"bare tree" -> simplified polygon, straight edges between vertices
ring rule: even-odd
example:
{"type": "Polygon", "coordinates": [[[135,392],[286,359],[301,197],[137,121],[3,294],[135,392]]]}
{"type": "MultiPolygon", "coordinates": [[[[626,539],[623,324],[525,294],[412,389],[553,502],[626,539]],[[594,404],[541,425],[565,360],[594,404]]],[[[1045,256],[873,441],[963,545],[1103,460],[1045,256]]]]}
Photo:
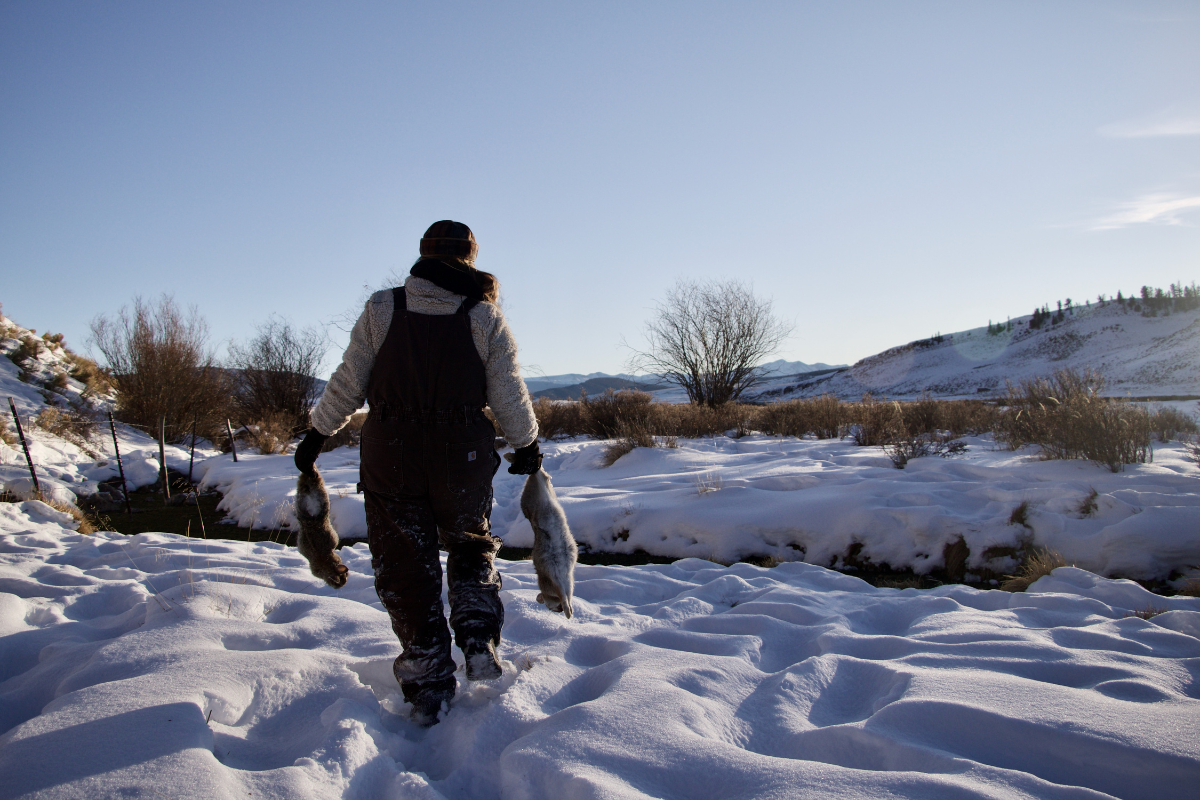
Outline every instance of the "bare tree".
{"type": "Polygon", "coordinates": [[[315,328],[296,329],[288,321],[272,316],[257,328],[257,334],[244,345],[231,344],[229,348],[229,366],[237,370],[238,403],[246,421],[264,421],[281,418],[293,435],[307,428],[310,409],[316,400],[318,383],[316,375],[324,359],[328,346],[327,338],[315,328]]]}
{"type": "Polygon", "coordinates": [[[164,295],[154,304],[136,296],[132,308],[122,307],[116,317],[99,316],[92,321],[90,342],[97,347],[105,359],[117,392],[117,413],[123,421],[142,427],[156,435],[163,416],[167,418],[167,440],[179,442],[189,433],[194,418],[201,434],[213,439],[223,422],[229,406],[229,382],[208,345],[208,326],[193,306],[185,315],[171,296],[164,295]]]}
{"type": "Polygon", "coordinates": [[[655,373],[684,388],[691,402],[715,407],[735,400],[763,379],[759,365],[790,335],[792,327],[773,317],[771,301],[757,298],[749,287],[735,280],[699,282],[680,279],[668,294],[644,329],[648,345],[645,351],[635,351],[629,363],[630,369],[655,373]]]}

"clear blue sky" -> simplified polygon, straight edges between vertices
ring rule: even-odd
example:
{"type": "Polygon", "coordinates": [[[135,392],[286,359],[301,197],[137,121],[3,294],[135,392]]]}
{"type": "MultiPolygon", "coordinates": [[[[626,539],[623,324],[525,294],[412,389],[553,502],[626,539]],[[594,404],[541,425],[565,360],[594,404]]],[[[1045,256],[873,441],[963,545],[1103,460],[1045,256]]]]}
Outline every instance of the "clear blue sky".
{"type": "MultiPolygon", "coordinates": [[[[680,276],[744,279],[797,326],[780,357],[846,363],[899,343],[1031,311],[1038,303],[1200,279],[1200,3],[1086,2],[800,3],[318,3],[4,2],[0,7],[0,301],[6,314],[26,326],[65,332],[69,343],[84,348],[88,321],[141,295],[172,294],[207,317],[215,343],[245,337],[272,312],[302,324],[330,322],[394,270],[407,271],[425,226],[446,217],[470,224],[480,241],[480,265],[502,279],[505,308],[527,362],[545,373],[620,370],[656,299],[680,276]]],[[[337,330],[330,370],[346,340],[337,330]]]]}

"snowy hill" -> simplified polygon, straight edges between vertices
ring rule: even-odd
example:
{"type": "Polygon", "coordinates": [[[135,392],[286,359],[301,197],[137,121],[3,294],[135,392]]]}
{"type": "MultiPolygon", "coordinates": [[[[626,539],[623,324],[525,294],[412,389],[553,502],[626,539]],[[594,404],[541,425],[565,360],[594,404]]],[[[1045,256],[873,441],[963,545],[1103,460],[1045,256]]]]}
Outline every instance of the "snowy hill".
{"type": "Polygon", "coordinates": [[[1036,329],[1030,326],[1031,316],[1017,318],[994,334],[981,328],[933,337],[890,349],[833,373],[770,382],[755,395],[756,400],[771,400],[830,394],[846,399],[856,399],[866,392],[898,399],[915,397],[926,391],[938,397],[972,397],[1003,392],[1006,380],[1014,381],[1050,374],[1059,368],[1095,369],[1106,377],[1110,396],[1200,396],[1200,309],[1148,317],[1123,305],[1111,303],[1076,308],[1057,325],[1045,324],[1036,329]]]}

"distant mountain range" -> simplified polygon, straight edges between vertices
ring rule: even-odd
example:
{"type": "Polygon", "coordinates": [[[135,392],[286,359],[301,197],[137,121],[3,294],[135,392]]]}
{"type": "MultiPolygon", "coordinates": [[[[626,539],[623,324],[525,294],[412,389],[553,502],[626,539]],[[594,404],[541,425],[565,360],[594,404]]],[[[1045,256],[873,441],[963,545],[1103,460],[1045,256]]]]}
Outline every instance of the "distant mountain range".
{"type": "MultiPolygon", "coordinates": [[[[583,390],[590,395],[599,394],[609,389],[618,390],[626,388],[653,391],[665,389],[669,385],[658,376],[652,375],[611,374],[595,372],[590,374],[571,373],[559,375],[527,377],[525,383],[533,397],[547,397],[551,399],[576,399],[583,390]]],[[[762,365],[764,374],[772,378],[841,368],[845,365],[832,366],[823,363],[809,364],[797,361],[786,361],[781,359],[762,365]]]]}
{"type": "Polygon", "coordinates": [[[544,397],[557,400],[578,399],[583,391],[590,396],[601,394],[610,389],[616,391],[626,389],[633,389],[645,391],[652,391],[663,388],[664,384],[636,381],[614,376],[590,378],[579,383],[551,387],[532,392],[533,398],[544,397]]]}
{"type": "MultiPolygon", "coordinates": [[[[661,391],[668,388],[668,384],[657,376],[651,375],[611,374],[600,372],[594,372],[589,374],[571,373],[558,375],[525,377],[525,382],[530,394],[535,398],[544,396],[553,399],[577,399],[583,390],[590,396],[600,394],[609,389],[618,390],[627,388],[648,391],[661,391]]],[[[829,365],[822,363],[809,364],[797,361],[776,360],[763,365],[764,373],[772,379],[814,372],[841,369],[846,365],[829,365]]],[[[324,391],[327,381],[318,379],[315,395],[318,399],[324,391]]]]}

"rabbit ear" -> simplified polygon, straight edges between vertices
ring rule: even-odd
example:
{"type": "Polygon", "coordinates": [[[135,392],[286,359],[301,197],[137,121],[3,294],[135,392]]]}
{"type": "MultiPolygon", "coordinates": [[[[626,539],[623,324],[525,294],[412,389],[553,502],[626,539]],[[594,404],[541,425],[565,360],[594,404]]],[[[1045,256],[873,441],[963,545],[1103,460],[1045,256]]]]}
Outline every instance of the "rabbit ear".
{"type": "Polygon", "coordinates": [[[504,459],[511,463],[515,458],[515,454],[510,452],[503,454],[504,459]]]}

